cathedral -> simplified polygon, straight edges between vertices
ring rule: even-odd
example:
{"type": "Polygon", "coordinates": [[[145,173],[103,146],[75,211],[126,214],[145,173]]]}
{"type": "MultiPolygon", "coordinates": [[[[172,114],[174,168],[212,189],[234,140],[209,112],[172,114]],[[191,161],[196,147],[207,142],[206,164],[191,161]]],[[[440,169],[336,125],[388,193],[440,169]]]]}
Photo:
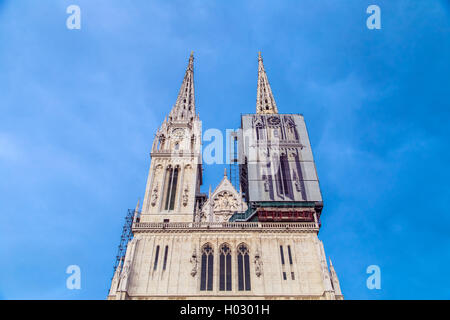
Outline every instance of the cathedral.
{"type": "Polygon", "coordinates": [[[328,265],[322,241],[318,238],[323,203],[318,178],[304,118],[301,114],[279,114],[260,53],[258,59],[256,113],[241,115],[241,129],[232,133],[236,146],[237,159],[233,159],[238,167],[238,185],[232,183],[226,171],[217,187],[206,194],[201,192],[202,178],[202,123],[196,110],[194,87],[194,58],[191,54],[182,84],[175,104],[156,133],[151,150],[151,160],[143,203],[137,205],[130,220],[130,236],[124,246],[123,255],[119,256],[107,299],[113,300],[137,299],[242,299],[308,299],[343,300],[337,275],[330,260],[328,265]]]}

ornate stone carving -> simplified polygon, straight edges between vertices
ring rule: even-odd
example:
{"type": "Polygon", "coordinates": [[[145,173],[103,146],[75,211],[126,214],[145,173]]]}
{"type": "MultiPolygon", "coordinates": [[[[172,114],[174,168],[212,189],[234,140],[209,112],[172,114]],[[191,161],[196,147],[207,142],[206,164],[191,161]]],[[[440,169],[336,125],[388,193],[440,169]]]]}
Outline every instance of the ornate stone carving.
{"type": "Polygon", "coordinates": [[[255,273],[257,277],[260,277],[262,274],[262,261],[260,257],[259,251],[256,251],[255,256],[254,262],[255,266],[255,273]]]}
{"type": "Polygon", "coordinates": [[[230,193],[226,191],[219,193],[215,199],[214,200],[214,210],[223,211],[227,211],[234,210],[238,208],[238,203],[236,198],[230,193]]]}
{"type": "Polygon", "coordinates": [[[187,185],[186,185],[183,191],[182,200],[183,206],[187,206],[189,197],[189,189],[187,185]]]}
{"type": "Polygon", "coordinates": [[[191,275],[193,278],[197,274],[198,262],[197,253],[195,248],[192,254],[192,258],[191,256],[190,261],[192,265],[191,275]]]}
{"type": "Polygon", "coordinates": [[[242,194],[238,193],[228,178],[225,171],[224,177],[217,188],[215,189],[213,193],[210,192],[207,201],[202,205],[200,217],[200,222],[228,222],[232,215],[237,212],[243,212],[247,210],[247,206],[242,198],[242,194]]]}
{"type": "Polygon", "coordinates": [[[184,137],[185,133],[184,129],[180,128],[175,128],[172,132],[172,133],[176,138],[181,139],[184,137]]]}
{"type": "Polygon", "coordinates": [[[130,270],[129,263],[125,263],[125,264],[121,273],[120,278],[119,291],[127,291],[128,282],[128,278],[130,270]]]}
{"type": "Polygon", "coordinates": [[[158,184],[155,184],[155,185],[152,192],[151,199],[151,205],[154,206],[155,206],[158,198],[158,184]]]}

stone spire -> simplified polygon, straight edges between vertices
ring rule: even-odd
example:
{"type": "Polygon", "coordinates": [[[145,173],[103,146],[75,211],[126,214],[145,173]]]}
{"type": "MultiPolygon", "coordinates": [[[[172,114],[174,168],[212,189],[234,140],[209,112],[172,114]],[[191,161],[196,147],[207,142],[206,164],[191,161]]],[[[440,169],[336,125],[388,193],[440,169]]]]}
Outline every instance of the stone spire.
{"type": "Polygon", "coordinates": [[[137,221],[140,205],[140,199],[139,197],[134,213],[133,221],[135,222],[137,221]]]}
{"type": "Polygon", "coordinates": [[[261,56],[261,52],[259,52],[258,61],[259,59],[258,74],[257,93],[257,97],[256,108],[257,114],[277,114],[278,112],[275,100],[273,96],[272,92],[265,69],[264,70],[263,60],[261,56]]]}
{"type": "Polygon", "coordinates": [[[194,68],[194,59],[193,52],[191,52],[188,65],[186,71],[176,102],[172,110],[169,115],[169,122],[192,121],[195,117],[195,106],[194,83],[194,76],[193,72],[194,68]]]}

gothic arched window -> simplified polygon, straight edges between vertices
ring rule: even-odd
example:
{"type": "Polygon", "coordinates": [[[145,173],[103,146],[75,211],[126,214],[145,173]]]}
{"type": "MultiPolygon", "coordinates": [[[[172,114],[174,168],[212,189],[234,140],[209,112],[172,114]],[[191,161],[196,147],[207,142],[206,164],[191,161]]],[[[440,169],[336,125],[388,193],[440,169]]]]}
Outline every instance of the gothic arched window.
{"type": "Polygon", "coordinates": [[[223,244],[220,248],[220,261],[219,284],[219,290],[222,291],[231,291],[232,289],[232,273],[231,252],[230,248],[227,244],[223,244]]]}
{"type": "Polygon", "coordinates": [[[212,292],[213,288],[213,274],[214,256],[214,252],[212,246],[208,243],[203,246],[202,251],[201,269],[201,273],[200,290],[203,291],[207,290],[212,292]]]}
{"type": "Polygon", "coordinates": [[[240,244],[237,249],[238,272],[238,290],[241,291],[245,290],[247,291],[251,290],[250,277],[250,271],[249,252],[248,248],[246,244],[240,244]]]}
{"type": "Polygon", "coordinates": [[[179,169],[178,167],[174,168],[174,170],[172,167],[168,168],[166,184],[167,186],[166,191],[165,210],[172,210],[174,209],[176,190],[177,192],[177,187],[178,173],[179,169]]]}

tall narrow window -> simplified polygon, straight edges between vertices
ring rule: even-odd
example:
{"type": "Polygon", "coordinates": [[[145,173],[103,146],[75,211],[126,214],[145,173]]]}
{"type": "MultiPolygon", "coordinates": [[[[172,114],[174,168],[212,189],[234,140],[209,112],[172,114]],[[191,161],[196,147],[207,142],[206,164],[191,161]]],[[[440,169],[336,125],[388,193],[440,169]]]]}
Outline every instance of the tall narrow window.
{"type": "Polygon", "coordinates": [[[288,158],[286,154],[281,154],[279,158],[279,165],[275,176],[277,185],[278,193],[281,196],[286,196],[290,197],[292,193],[292,189],[291,185],[292,181],[290,173],[290,166],[288,158]]]}
{"type": "Polygon", "coordinates": [[[256,126],[256,130],[257,140],[265,140],[264,132],[264,128],[262,124],[258,123],[256,126]]]}
{"type": "Polygon", "coordinates": [[[176,168],[169,168],[168,171],[167,187],[166,192],[165,210],[173,210],[174,208],[176,191],[177,187],[178,173],[179,170],[177,166],[176,168]]]}
{"type": "Polygon", "coordinates": [[[223,244],[220,248],[220,265],[219,286],[219,290],[222,291],[231,291],[232,289],[231,285],[232,285],[231,255],[231,251],[228,245],[227,244],[223,244]]]}
{"type": "Polygon", "coordinates": [[[213,253],[213,249],[209,243],[204,245],[202,249],[201,272],[200,290],[205,291],[205,290],[212,291],[213,289],[213,261],[214,257],[213,253]]]}
{"type": "Polygon", "coordinates": [[[288,251],[289,262],[292,266],[293,263],[291,251],[291,248],[289,244],[288,247],[287,245],[288,251]]]}
{"type": "Polygon", "coordinates": [[[277,188],[278,193],[281,197],[282,196],[284,195],[283,184],[283,180],[282,182],[283,177],[281,171],[282,170],[281,163],[280,163],[278,167],[279,168],[275,168],[276,172],[275,173],[275,180],[277,188]]]}
{"type": "Polygon", "coordinates": [[[283,188],[281,193],[287,195],[289,192],[288,188],[288,184],[290,179],[289,174],[289,167],[288,160],[286,155],[282,155],[280,161],[281,166],[280,171],[280,172],[282,179],[282,186],[283,188]]]}
{"type": "Polygon", "coordinates": [[[283,249],[282,245],[280,245],[280,248],[281,262],[283,266],[285,264],[284,255],[283,249]]]}
{"type": "Polygon", "coordinates": [[[174,208],[176,191],[177,187],[178,173],[179,170],[178,167],[174,169],[173,179],[172,182],[170,196],[170,201],[169,210],[173,210],[174,208]]]}
{"type": "Polygon", "coordinates": [[[165,203],[165,210],[168,210],[169,204],[170,194],[171,188],[171,184],[173,177],[173,169],[172,167],[168,167],[166,175],[167,175],[166,181],[165,184],[166,182],[165,203]]]}
{"type": "Polygon", "coordinates": [[[240,244],[238,247],[237,257],[238,263],[238,290],[241,291],[245,290],[247,291],[251,290],[250,279],[249,258],[249,254],[248,247],[244,244],[240,244]]]}
{"type": "Polygon", "coordinates": [[[154,262],[154,266],[153,270],[156,270],[157,268],[158,259],[160,246],[159,245],[156,247],[155,258],[154,262]]]}
{"type": "Polygon", "coordinates": [[[166,270],[167,259],[168,251],[168,247],[166,244],[164,256],[163,266],[163,270],[166,270]]]}

